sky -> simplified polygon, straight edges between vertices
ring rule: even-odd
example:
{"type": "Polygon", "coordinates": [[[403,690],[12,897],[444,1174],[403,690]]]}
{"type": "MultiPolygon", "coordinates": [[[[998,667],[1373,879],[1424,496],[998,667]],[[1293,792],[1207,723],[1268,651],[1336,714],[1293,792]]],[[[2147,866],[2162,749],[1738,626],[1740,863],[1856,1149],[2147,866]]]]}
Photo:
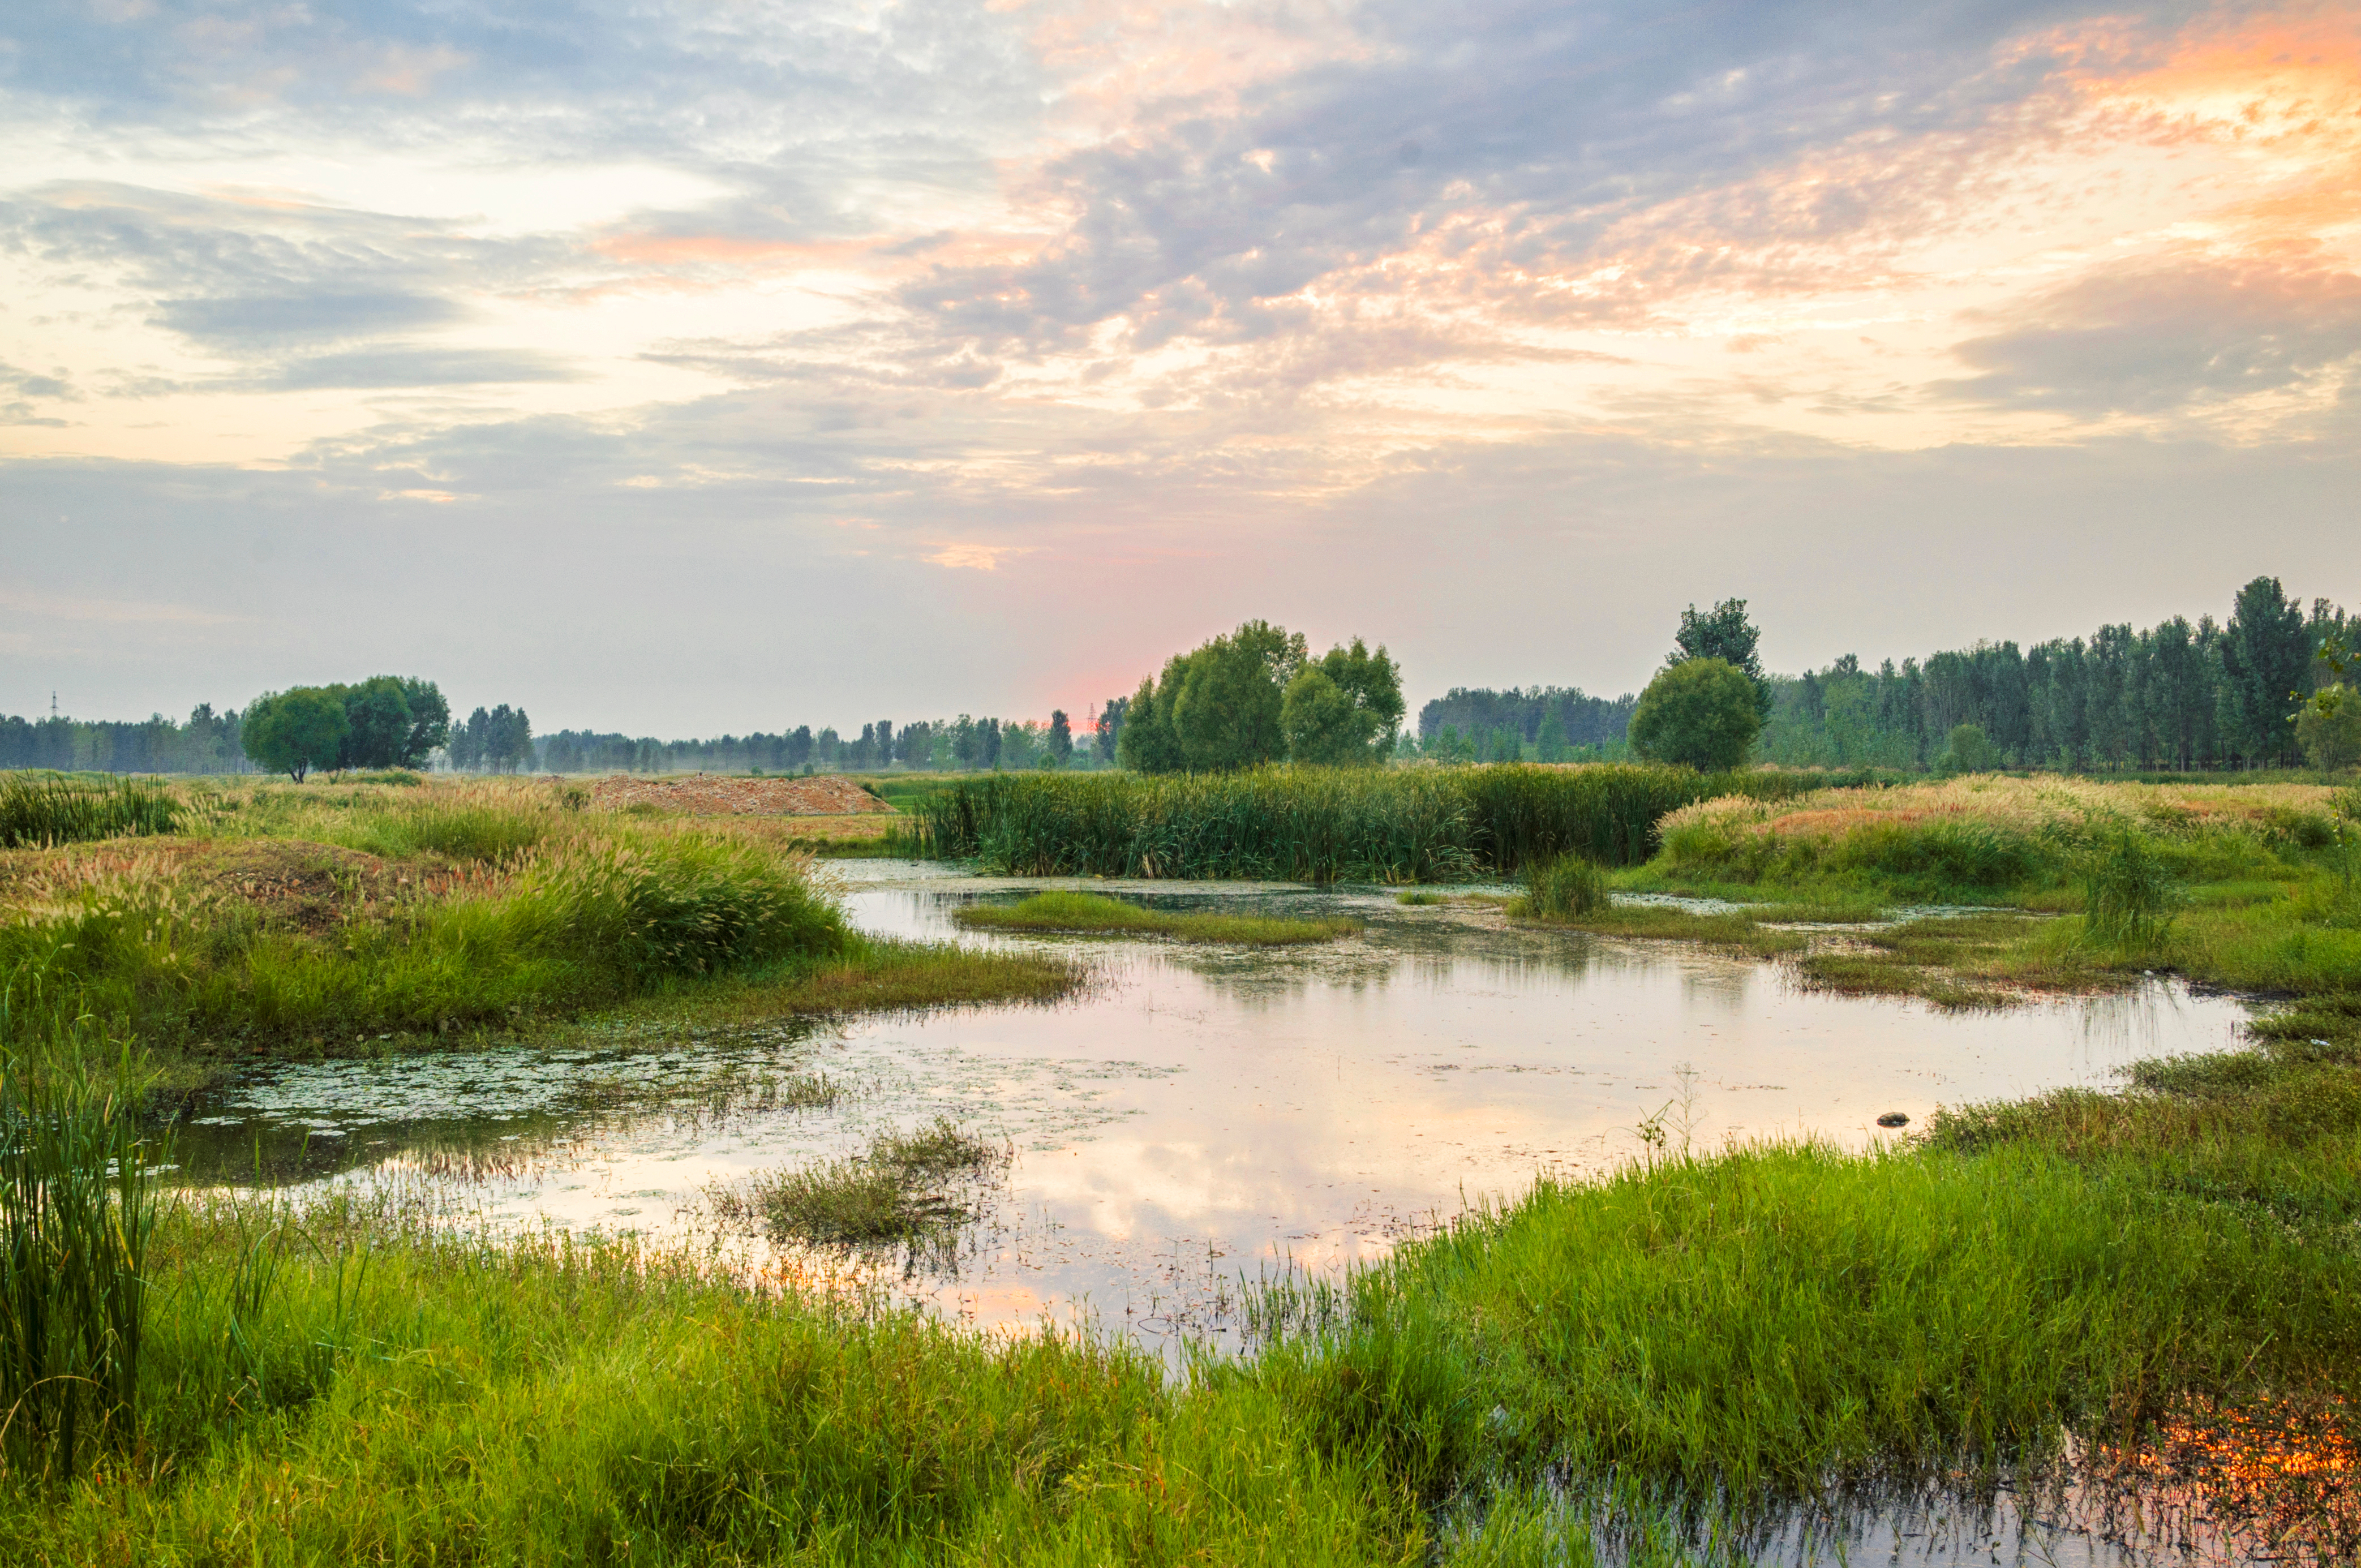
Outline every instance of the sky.
{"type": "Polygon", "coordinates": [[[673,736],[947,716],[1093,711],[1180,650],[1249,618],[1390,647],[1414,704],[1452,685],[1567,685],[1610,696],[1645,684],[1686,604],[1747,598],[1777,671],[2213,612],[2259,574],[2300,598],[2361,598],[2361,5],[1823,0],[1289,0],[1157,4],[1119,0],[16,0],[0,14],[0,711],[128,718],[385,671],[435,678],[456,705],[522,703],[541,732],[572,726],[673,736]]]}

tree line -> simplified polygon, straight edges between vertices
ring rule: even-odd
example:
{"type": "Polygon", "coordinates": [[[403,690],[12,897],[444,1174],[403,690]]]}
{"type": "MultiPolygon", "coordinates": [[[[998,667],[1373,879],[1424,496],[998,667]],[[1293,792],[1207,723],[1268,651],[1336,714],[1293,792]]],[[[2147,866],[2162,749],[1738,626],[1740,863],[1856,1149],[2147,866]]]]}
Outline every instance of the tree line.
{"type": "Polygon", "coordinates": [[[17,716],[0,716],[0,768],[130,773],[238,773],[255,771],[241,744],[242,715],[234,708],[216,713],[211,704],[200,704],[182,724],[158,714],[144,721],[81,720],[58,716],[28,720],[17,716]]]}
{"type": "Polygon", "coordinates": [[[312,771],[346,771],[358,768],[423,768],[450,738],[448,705],[434,681],[381,674],[356,684],[293,687],[257,697],[244,713],[240,739],[246,756],[269,772],[284,772],[300,783],[312,771]]]}
{"type": "Polygon", "coordinates": [[[2226,622],[2173,617],[2143,630],[2127,624],[2103,626],[2087,638],[2056,639],[2022,650],[2008,641],[1865,669],[1852,655],[1772,685],[1774,701],[1760,745],[1764,760],[1793,764],[1934,766],[1959,726],[1973,726],[2005,765],[2078,771],[2207,769],[2297,765],[2308,758],[2323,766],[2349,760],[2350,744],[2334,724],[2296,723],[2306,697],[2334,679],[2321,652],[2348,631],[2347,613],[2323,598],[2303,607],[2274,577],[2257,577],[2236,592],[2226,622]]]}
{"type": "Polygon", "coordinates": [[[657,772],[705,771],[724,773],[881,772],[891,769],[948,771],[1104,766],[1112,762],[1113,738],[1102,733],[1096,745],[1076,742],[1070,717],[1055,709],[1047,722],[960,715],[956,719],[865,722],[857,735],[807,725],[787,730],[673,740],[578,729],[559,730],[535,740],[536,767],[552,773],[657,772]]]}
{"type": "MultiPolygon", "coordinates": [[[[1989,747],[1990,764],[2077,772],[2345,764],[2361,752],[2361,714],[2299,713],[2303,698],[2338,679],[2327,656],[2348,644],[2361,620],[2323,598],[2303,607],[2273,577],[2257,577],[2236,592],[2226,621],[2173,617],[2143,630],[2124,623],[2024,648],[2003,641],[1867,667],[1853,654],[1795,677],[1763,673],[1742,599],[1685,614],[1673,663],[1693,644],[1748,673],[1762,724],[1752,756],[1790,766],[1951,768],[1953,732],[1969,725],[1989,747]]],[[[1577,689],[1455,689],[1421,709],[1419,753],[1461,761],[1560,760],[1625,755],[1638,698],[1588,698],[1577,689]]]]}

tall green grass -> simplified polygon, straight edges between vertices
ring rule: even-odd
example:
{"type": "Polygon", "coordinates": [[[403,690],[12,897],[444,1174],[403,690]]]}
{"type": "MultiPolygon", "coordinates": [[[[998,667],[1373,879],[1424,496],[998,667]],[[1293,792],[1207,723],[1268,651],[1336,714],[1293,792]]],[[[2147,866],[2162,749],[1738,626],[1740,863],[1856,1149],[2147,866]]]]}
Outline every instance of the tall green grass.
{"type": "Polygon", "coordinates": [[[1436,882],[1514,874],[1526,865],[1574,851],[1606,865],[1635,864],[1655,852],[1657,820],[1674,807],[1730,793],[1779,799],[1825,781],[1765,772],[1706,775],[1677,768],[1625,766],[1569,769],[1510,766],[1367,770],[1278,767],[1217,775],[1000,774],[961,781],[916,803],[922,852],[939,858],[972,858],[1008,874],[1436,882]]]}
{"type": "Polygon", "coordinates": [[[237,900],[192,898],[168,881],[131,878],[93,884],[0,925],[0,965],[32,964],[102,1015],[125,1018],[145,1041],[159,1044],[509,1026],[525,1016],[628,1000],[677,983],[794,960],[819,961],[851,954],[856,942],[832,901],[809,882],[800,864],[745,840],[620,836],[527,857],[507,875],[446,898],[423,899],[350,919],[328,937],[280,927],[237,900]]]}
{"type": "Polygon", "coordinates": [[[81,1476],[102,1453],[123,1447],[136,1431],[148,1291],[147,1255],[159,1214],[153,1156],[136,1121],[141,1092],[129,1046],[114,1038],[89,1014],[45,995],[38,976],[19,969],[0,988],[0,1464],[17,1480],[63,1481],[81,1476]]]}
{"type": "Polygon", "coordinates": [[[127,835],[169,833],[174,829],[179,812],[170,793],[159,784],[127,778],[109,783],[31,778],[21,774],[0,779],[0,849],[42,847],[127,835]]]}

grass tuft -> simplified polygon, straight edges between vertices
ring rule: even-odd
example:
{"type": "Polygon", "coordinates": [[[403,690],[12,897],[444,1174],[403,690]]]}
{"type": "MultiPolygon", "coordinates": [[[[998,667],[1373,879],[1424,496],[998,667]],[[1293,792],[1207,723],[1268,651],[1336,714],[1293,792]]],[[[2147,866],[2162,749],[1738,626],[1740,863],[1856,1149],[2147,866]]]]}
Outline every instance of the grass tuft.
{"type": "Polygon", "coordinates": [[[759,1222],[773,1238],[841,1245],[905,1239],[953,1228],[969,1217],[969,1210],[942,1188],[950,1178],[982,1179],[1007,1162],[1011,1151],[971,1135],[946,1117],[907,1133],[879,1135],[862,1154],[756,1179],[742,1191],[718,1193],[715,1207],[727,1219],[759,1222]]]}
{"type": "Polygon", "coordinates": [[[1336,939],[1359,933],[1361,923],[1343,916],[1303,919],[1213,913],[1181,914],[1154,909],[1099,894],[1071,892],[1050,892],[1032,895],[1012,906],[972,905],[955,911],[954,919],[962,926],[978,928],[1039,932],[1160,936],[1184,942],[1268,946],[1300,945],[1336,939]]]}
{"type": "Polygon", "coordinates": [[[172,832],[181,811],[170,791],[160,784],[130,779],[101,784],[17,775],[0,779],[0,849],[39,848],[131,835],[154,835],[172,832]]]}

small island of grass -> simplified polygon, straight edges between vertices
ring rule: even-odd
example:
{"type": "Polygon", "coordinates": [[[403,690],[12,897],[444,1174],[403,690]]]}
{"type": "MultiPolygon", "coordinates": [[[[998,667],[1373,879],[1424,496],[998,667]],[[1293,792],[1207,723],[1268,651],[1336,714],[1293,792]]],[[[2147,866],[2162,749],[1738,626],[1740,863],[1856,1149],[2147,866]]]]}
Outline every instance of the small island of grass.
{"type": "Polygon", "coordinates": [[[1224,914],[1175,914],[1095,894],[1074,892],[1047,892],[1030,896],[1014,905],[973,905],[959,910],[953,918],[970,927],[1038,932],[1160,936],[1184,942],[1272,946],[1300,945],[1332,940],[1360,932],[1361,923],[1343,916],[1305,919],[1224,914]]]}

